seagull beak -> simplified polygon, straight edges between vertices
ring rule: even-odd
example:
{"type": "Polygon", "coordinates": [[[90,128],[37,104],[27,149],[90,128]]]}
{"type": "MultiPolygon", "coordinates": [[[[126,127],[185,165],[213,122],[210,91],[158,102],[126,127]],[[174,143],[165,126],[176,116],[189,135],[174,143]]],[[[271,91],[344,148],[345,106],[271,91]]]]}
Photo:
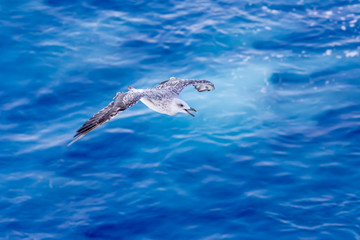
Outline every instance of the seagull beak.
{"type": "Polygon", "coordinates": [[[194,117],[196,116],[192,113],[188,111],[192,111],[197,112],[196,109],[192,108],[188,109],[185,109],[186,112],[193,117],[194,117]]]}

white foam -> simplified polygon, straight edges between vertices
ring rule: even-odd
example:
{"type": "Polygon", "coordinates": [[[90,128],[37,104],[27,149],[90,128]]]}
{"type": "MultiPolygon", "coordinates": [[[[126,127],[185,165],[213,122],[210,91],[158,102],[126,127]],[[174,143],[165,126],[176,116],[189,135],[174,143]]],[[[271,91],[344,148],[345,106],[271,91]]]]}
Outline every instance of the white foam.
{"type": "Polygon", "coordinates": [[[351,57],[355,57],[359,55],[359,52],[357,51],[344,51],[345,55],[347,58],[351,57]]]}
{"type": "Polygon", "coordinates": [[[327,49],[323,55],[328,56],[332,55],[332,50],[331,49],[327,49]]]}

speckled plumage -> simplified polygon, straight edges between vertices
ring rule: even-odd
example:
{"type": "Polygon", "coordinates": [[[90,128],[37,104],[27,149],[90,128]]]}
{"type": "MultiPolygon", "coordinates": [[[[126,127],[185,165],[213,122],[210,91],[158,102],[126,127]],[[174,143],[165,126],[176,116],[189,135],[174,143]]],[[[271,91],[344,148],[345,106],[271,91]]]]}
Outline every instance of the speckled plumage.
{"type": "MultiPolygon", "coordinates": [[[[160,113],[171,115],[173,115],[180,111],[175,104],[180,101],[184,103],[188,107],[186,103],[179,99],[178,96],[185,87],[192,84],[199,92],[206,91],[210,91],[215,89],[214,84],[207,80],[185,79],[180,79],[172,77],[171,79],[158,84],[156,87],[147,89],[135,89],[129,86],[129,91],[124,93],[119,91],[114,98],[115,101],[110,102],[108,106],[101,110],[92,117],[79,128],[74,136],[74,140],[68,145],[70,145],[97,127],[115,117],[117,114],[134,105],[140,100],[151,109],[160,113]]],[[[192,108],[188,108],[188,110],[196,110],[192,108]]],[[[186,112],[193,116],[195,116],[187,111],[186,112]]]]}

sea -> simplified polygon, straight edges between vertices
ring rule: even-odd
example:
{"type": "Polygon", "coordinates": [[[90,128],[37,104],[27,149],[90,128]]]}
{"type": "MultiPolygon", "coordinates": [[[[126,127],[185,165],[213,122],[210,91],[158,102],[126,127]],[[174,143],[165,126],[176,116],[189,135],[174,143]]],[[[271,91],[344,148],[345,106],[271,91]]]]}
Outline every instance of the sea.
{"type": "Polygon", "coordinates": [[[148,0],[0,0],[0,239],[11,240],[78,240],[127,239],[131,240],[182,239],[216,240],[221,239],[270,240],[343,240],[360,239],[360,0],[354,0],[148,0]],[[81,125],[112,101],[117,92],[126,92],[129,86],[136,88],[151,88],[171,77],[208,80],[214,83],[215,91],[199,92],[190,85],[179,96],[197,111],[196,117],[180,113],[172,117],[152,111],[140,102],[94,130],[70,146],[66,146],[81,125]]]}

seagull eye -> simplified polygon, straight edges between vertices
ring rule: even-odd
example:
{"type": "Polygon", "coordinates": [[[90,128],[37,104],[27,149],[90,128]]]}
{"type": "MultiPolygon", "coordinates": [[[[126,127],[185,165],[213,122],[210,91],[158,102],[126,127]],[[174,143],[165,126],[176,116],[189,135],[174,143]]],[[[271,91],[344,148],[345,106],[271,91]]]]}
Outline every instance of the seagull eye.
{"type": "Polygon", "coordinates": [[[181,107],[185,106],[183,104],[179,104],[180,108],[181,107]]]}

